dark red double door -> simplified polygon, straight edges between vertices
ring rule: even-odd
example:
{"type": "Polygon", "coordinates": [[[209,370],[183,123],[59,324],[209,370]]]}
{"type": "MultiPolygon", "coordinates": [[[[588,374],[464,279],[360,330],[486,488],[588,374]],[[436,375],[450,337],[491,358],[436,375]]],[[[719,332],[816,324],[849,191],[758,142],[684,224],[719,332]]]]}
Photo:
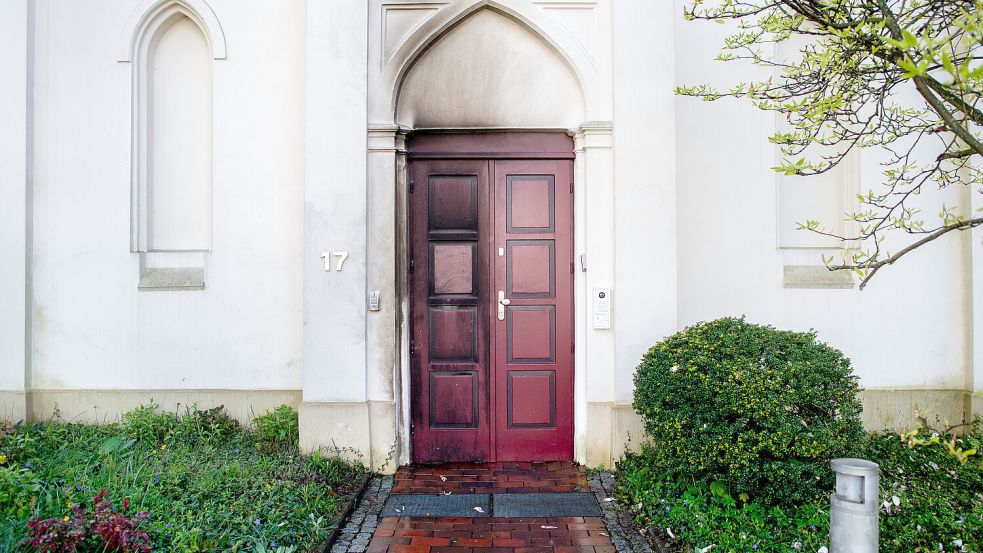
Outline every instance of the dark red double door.
{"type": "Polygon", "coordinates": [[[573,459],[572,161],[568,159],[514,159],[479,157],[477,153],[455,159],[440,159],[437,154],[411,158],[411,300],[412,426],[413,459],[417,462],[563,460],[573,459]]]}

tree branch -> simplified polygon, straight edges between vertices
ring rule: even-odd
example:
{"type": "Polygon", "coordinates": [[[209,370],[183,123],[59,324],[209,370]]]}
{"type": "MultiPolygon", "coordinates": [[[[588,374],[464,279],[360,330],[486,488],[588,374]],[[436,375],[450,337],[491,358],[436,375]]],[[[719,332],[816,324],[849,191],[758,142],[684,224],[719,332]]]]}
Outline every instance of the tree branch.
{"type": "Polygon", "coordinates": [[[955,107],[978,125],[983,125],[983,112],[965,101],[957,95],[946,89],[944,85],[932,77],[925,77],[929,87],[936,92],[947,102],[955,107]]]}
{"type": "MultiPolygon", "coordinates": [[[[904,248],[895,254],[886,259],[874,263],[865,268],[870,270],[861,283],[858,289],[862,290],[876,273],[880,269],[885,266],[893,264],[902,257],[914,250],[952,231],[959,230],[966,230],[974,228],[983,224],[983,217],[961,221],[944,227],[904,248]]],[[[830,270],[837,270],[852,269],[856,267],[841,265],[840,266],[830,267],[830,270]]]]}
{"type": "Polygon", "coordinates": [[[968,129],[964,128],[946,108],[944,104],[933,93],[924,77],[916,76],[912,78],[919,92],[937,114],[942,118],[949,130],[955,134],[961,139],[972,149],[983,156],[983,144],[968,129]]]}
{"type": "Polygon", "coordinates": [[[964,158],[969,157],[978,153],[972,149],[965,149],[961,150],[946,152],[941,154],[937,157],[936,161],[940,161],[950,159],[960,159],[964,158]]]}

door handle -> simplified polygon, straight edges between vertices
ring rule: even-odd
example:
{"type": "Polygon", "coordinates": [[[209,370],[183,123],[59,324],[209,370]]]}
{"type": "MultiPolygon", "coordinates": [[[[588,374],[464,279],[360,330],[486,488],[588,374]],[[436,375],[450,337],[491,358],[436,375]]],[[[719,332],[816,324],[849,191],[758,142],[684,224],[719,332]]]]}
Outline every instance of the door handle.
{"type": "Polygon", "coordinates": [[[505,306],[510,305],[510,300],[505,297],[505,292],[500,290],[498,293],[498,320],[505,320],[505,306]]]}

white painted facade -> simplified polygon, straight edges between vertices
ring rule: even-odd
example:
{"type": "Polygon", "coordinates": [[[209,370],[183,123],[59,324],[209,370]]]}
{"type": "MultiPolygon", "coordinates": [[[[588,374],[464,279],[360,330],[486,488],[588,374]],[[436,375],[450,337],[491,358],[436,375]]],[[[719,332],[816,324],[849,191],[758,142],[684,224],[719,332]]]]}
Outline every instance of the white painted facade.
{"type": "MultiPolygon", "coordinates": [[[[270,3],[251,0],[20,0],[0,5],[0,187],[0,405],[5,416],[105,421],[140,403],[224,405],[243,420],[283,402],[300,408],[303,446],[348,448],[378,468],[409,460],[405,147],[408,134],[423,129],[547,129],[568,131],[575,141],[575,255],[585,254],[586,270],[575,272],[575,456],[581,463],[610,465],[641,430],[630,406],[634,366],[647,347],[688,324],[730,314],[801,331],[810,328],[851,357],[864,385],[867,423],[870,427],[904,426],[918,405],[953,420],[981,410],[983,383],[983,230],[947,236],[879,275],[865,291],[816,278],[821,255],[837,246],[789,229],[793,221],[841,212],[855,191],[878,185],[877,155],[863,153],[821,184],[794,185],[771,172],[778,153],[766,138],[779,122],[737,101],[708,104],[672,95],[675,84],[747,80],[750,68],[711,61],[727,28],[682,21],[682,0],[515,0],[483,1],[313,0],[270,3]],[[612,329],[592,329],[590,290],[612,288],[612,329]],[[348,252],[342,271],[325,271],[324,252],[348,252]],[[382,309],[368,311],[367,296],[379,291],[382,309]]],[[[979,204],[980,195],[955,189],[925,200],[928,207],[979,204]]]]}

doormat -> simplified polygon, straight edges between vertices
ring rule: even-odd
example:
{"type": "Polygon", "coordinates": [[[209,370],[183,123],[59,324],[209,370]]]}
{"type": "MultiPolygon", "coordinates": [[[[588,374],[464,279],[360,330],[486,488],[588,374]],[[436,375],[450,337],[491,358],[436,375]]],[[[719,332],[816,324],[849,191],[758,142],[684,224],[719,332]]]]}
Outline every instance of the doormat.
{"type": "Polygon", "coordinates": [[[502,517],[601,517],[601,511],[593,493],[524,493],[522,494],[495,494],[494,499],[494,516],[502,517]]]}
{"type": "Polygon", "coordinates": [[[380,516],[387,517],[490,517],[490,496],[485,494],[432,495],[427,494],[392,494],[388,499],[380,516]]]}
{"type": "Polygon", "coordinates": [[[462,494],[442,495],[420,494],[391,494],[380,514],[384,517],[469,517],[474,518],[493,517],[598,517],[602,514],[593,493],[524,493],[522,494],[462,494]]]}

